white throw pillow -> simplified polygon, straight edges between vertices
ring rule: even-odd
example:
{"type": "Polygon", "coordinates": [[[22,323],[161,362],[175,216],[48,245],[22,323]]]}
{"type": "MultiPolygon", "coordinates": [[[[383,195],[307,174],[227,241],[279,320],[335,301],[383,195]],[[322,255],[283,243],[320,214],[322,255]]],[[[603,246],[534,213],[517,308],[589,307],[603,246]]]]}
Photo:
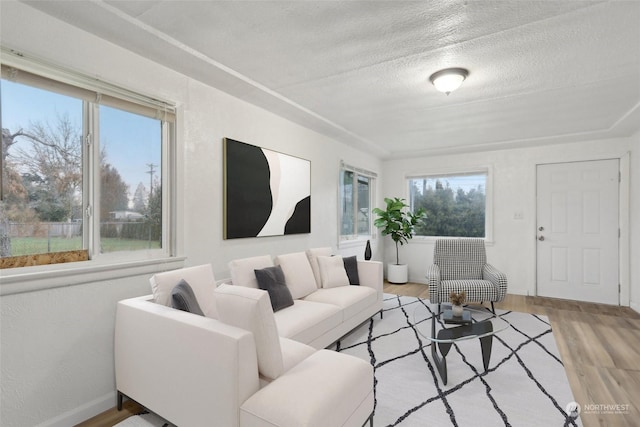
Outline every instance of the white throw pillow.
{"type": "Polygon", "coordinates": [[[274,266],[272,258],[268,254],[263,256],[260,256],[235,260],[228,263],[229,268],[233,285],[236,285],[258,289],[259,288],[254,269],[261,269],[274,266]]]}
{"type": "Polygon", "coordinates": [[[306,254],[312,269],[316,282],[317,287],[320,288],[322,287],[319,267],[317,259],[318,256],[331,256],[331,247],[325,247],[321,248],[314,248],[306,250],[306,254]]]}
{"type": "Polygon", "coordinates": [[[275,264],[280,265],[284,273],[286,285],[289,289],[294,300],[303,298],[317,290],[316,281],[310,264],[305,252],[287,254],[276,256],[275,264]]]}
{"type": "Polygon", "coordinates": [[[322,286],[322,288],[332,288],[342,286],[350,286],[349,280],[344,267],[344,263],[341,256],[318,256],[317,258],[319,266],[322,286]]]}
{"type": "Polygon", "coordinates": [[[188,283],[195,295],[197,301],[205,316],[217,319],[218,315],[216,306],[215,297],[216,282],[211,264],[202,265],[159,273],[156,274],[149,279],[154,299],[156,303],[171,307],[171,292],[176,285],[182,280],[188,283]]]}
{"type": "Polygon", "coordinates": [[[258,362],[259,373],[273,381],[284,372],[284,363],[275,318],[267,291],[245,287],[222,284],[216,291],[217,306],[221,322],[252,332],[254,337],[258,362]]]}

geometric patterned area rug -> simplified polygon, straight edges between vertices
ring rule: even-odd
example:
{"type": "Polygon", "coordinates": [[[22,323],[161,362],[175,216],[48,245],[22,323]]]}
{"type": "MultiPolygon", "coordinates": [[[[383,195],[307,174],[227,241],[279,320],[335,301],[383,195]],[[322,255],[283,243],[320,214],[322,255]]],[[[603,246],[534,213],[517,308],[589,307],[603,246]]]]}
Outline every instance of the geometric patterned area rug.
{"type": "MultiPolygon", "coordinates": [[[[548,319],[544,316],[516,312],[495,310],[512,326],[494,335],[489,368],[484,372],[479,339],[468,339],[454,344],[447,356],[448,382],[444,385],[431,357],[431,341],[425,338],[431,331],[431,317],[438,306],[417,298],[385,294],[383,320],[377,315],[342,339],[337,350],[369,361],[375,368],[375,403],[374,426],[582,426],[578,415],[570,412],[576,406],[548,319]]],[[[474,320],[482,320],[474,313],[474,320]]]]}
{"type": "MultiPolygon", "coordinates": [[[[431,358],[431,341],[424,337],[431,332],[431,317],[436,306],[418,298],[384,294],[383,319],[377,315],[357,328],[330,348],[367,360],[374,366],[375,405],[374,426],[422,427],[427,426],[493,427],[498,426],[582,426],[580,418],[569,411],[576,406],[548,319],[544,316],[508,311],[495,310],[511,327],[494,335],[489,368],[485,373],[478,339],[469,339],[454,344],[447,356],[448,382],[444,385],[431,358]]],[[[117,427],[172,427],[154,414],[147,413],[125,419],[117,427]]],[[[475,313],[474,320],[482,319],[475,313]]]]}

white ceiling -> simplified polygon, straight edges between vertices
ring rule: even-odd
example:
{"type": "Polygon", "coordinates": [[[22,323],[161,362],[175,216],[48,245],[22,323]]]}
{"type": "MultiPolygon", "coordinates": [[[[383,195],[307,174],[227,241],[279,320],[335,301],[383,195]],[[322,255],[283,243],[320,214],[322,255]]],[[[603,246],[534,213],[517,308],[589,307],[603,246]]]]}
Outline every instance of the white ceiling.
{"type": "Polygon", "coordinates": [[[586,1],[566,0],[520,1],[442,0],[405,2],[399,1],[50,1],[23,1],[40,10],[162,64],[344,142],[386,158],[396,158],[628,136],[640,129],[640,1],[586,1]],[[448,96],[436,91],[427,79],[434,72],[445,67],[465,67],[471,73],[461,88],[448,96]]]}

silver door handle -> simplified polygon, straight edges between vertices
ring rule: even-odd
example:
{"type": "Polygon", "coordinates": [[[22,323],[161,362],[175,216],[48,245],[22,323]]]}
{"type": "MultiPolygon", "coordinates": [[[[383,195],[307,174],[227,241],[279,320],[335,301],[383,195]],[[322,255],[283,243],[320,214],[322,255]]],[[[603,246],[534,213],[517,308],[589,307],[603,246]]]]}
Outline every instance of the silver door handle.
{"type": "Polygon", "coordinates": [[[545,240],[544,236],[539,236],[538,239],[540,241],[544,241],[545,240]]]}

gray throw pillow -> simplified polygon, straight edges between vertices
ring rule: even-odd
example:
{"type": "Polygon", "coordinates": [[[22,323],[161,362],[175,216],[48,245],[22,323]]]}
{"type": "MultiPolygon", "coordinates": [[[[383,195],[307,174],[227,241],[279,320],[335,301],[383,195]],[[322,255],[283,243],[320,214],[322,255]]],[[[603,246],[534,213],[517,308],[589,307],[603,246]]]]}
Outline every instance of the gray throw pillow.
{"type": "Polygon", "coordinates": [[[349,281],[350,285],[360,285],[357,264],[357,256],[352,256],[350,257],[343,257],[343,261],[344,265],[349,281]]]}
{"type": "Polygon", "coordinates": [[[184,311],[203,316],[204,315],[197,301],[192,288],[183,278],[171,291],[171,304],[173,308],[184,311]]]}
{"type": "Polygon", "coordinates": [[[271,302],[272,308],[274,312],[294,304],[291,292],[290,291],[286,284],[283,271],[280,265],[254,270],[259,287],[259,288],[268,292],[271,302]]]}

